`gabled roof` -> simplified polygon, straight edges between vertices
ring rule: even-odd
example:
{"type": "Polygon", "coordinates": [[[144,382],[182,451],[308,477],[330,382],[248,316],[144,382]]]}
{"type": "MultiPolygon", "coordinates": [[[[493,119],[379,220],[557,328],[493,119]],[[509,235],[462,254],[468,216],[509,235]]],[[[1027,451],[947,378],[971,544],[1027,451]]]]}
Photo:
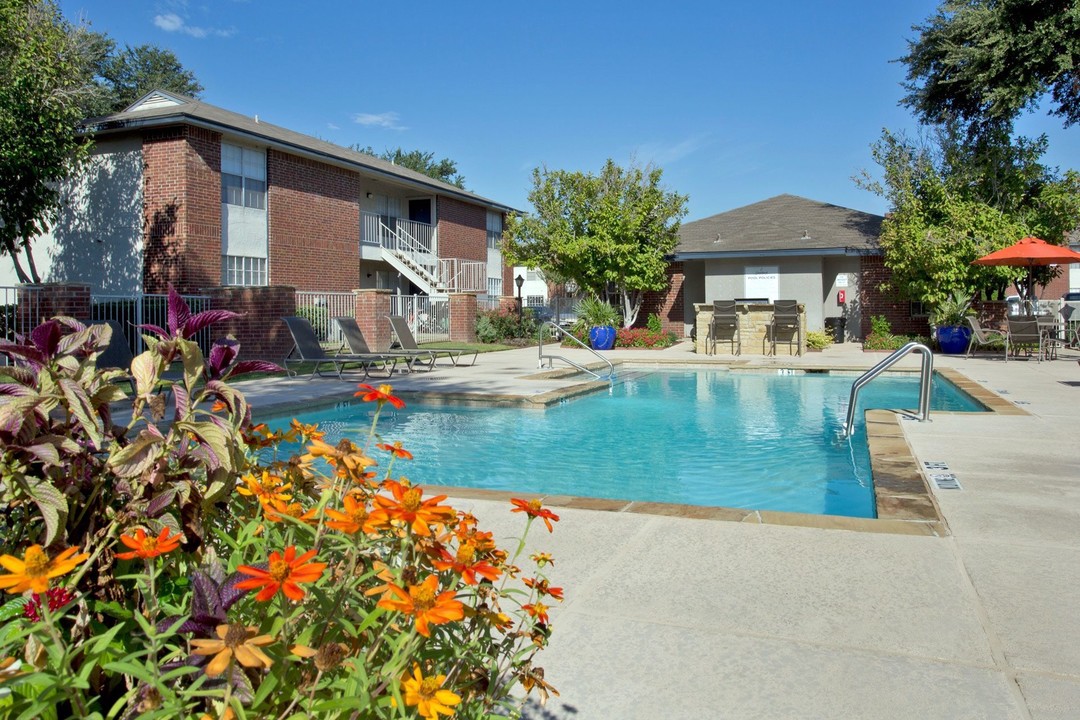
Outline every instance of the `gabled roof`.
{"type": "Polygon", "coordinates": [[[502,211],[514,211],[510,207],[390,162],[260,120],[258,116],[251,118],[178,93],[155,90],[148,93],[121,112],[83,121],[84,132],[96,136],[116,134],[139,129],[181,124],[189,124],[229,134],[247,136],[288,152],[309,157],[364,173],[377,175],[444,195],[451,196],[502,211]]]}
{"type": "Polygon", "coordinates": [[[765,255],[834,254],[872,254],[878,252],[878,238],[884,217],[792,195],[785,194],[682,225],[679,232],[679,243],[675,252],[675,260],[703,259],[710,257],[765,255]]]}

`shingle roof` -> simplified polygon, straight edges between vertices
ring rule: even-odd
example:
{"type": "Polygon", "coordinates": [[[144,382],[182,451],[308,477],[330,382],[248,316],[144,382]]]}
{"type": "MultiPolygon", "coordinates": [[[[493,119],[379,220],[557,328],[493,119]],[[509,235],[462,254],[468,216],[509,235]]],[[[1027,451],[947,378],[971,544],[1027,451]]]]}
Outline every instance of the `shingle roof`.
{"type": "Polygon", "coordinates": [[[215,106],[181,94],[152,91],[124,111],[84,121],[85,132],[95,135],[115,134],[141,127],[188,123],[246,135],[290,148],[303,154],[318,156],[335,164],[394,178],[409,184],[422,186],[444,195],[454,196],[504,211],[512,211],[513,208],[384,160],[313,137],[215,106]]]}
{"type": "Polygon", "coordinates": [[[680,240],[675,252],[676,258],[689,259],[699,254],[718,255],[729,253],[778,253],[820,250],[864,253],[877,251],[882,216],[811,200],[784,193],[775,197],[682,225],[679,232],[680,240]]]}

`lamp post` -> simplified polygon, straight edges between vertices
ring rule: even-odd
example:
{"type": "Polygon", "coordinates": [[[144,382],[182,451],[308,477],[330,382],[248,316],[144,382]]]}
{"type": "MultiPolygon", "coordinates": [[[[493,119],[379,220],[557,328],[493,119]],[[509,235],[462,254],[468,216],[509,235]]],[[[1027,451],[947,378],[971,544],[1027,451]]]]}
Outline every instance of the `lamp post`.
{"type": "Polygon", "coordinates": [[[523,316],[523,308],[521,290],[526,279],[520,274],[516,276],[514,281],[517,289],[517,306],[519,317],[519,321],[523,316]]]}

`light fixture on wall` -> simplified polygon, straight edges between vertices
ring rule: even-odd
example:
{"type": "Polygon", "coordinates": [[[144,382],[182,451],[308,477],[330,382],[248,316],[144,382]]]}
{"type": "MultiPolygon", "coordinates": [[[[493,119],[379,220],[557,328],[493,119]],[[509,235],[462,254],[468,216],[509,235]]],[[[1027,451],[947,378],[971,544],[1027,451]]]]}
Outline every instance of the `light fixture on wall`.
{"type": "Polygon", "coordinates": [[[367,278],[371,278],[372,277],[372,273],[368,272],[366,275],[367,278]]]}
{"type": "Polygon", "coordinates": [[[369,192],[366,193],[366,198],[368,199],[372,199],[373,197],[373,193],[369,192]]]}

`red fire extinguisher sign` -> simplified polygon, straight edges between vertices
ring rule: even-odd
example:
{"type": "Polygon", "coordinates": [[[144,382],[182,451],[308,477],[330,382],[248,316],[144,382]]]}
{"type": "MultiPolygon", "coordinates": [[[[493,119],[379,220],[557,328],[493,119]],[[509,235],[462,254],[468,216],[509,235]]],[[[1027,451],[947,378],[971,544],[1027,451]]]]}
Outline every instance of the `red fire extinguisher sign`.
{"type": "Polygon", "coordinates": [[[844,305],[846,302],[846,290],[840,289],[837,293],[837,305],[844,305]]]}

